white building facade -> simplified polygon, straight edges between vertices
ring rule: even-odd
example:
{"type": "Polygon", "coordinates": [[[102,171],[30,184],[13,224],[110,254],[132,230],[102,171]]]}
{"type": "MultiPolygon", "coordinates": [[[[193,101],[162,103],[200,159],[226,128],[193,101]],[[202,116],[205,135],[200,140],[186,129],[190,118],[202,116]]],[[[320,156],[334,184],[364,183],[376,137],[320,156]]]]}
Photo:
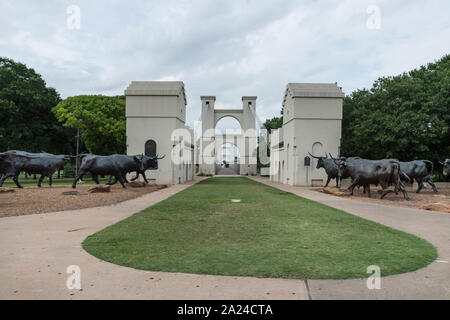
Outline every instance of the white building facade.
{"type": "Polygon", "coordinates": [[[194,176],[194,148],[193,133],[191,129],[185,125],[186,119],[186,108],[187,104],[183,82],[179,81],[133,81],[125,91],[126,101],[126,119],[127,151],[128,155],[144,154],[150,156],[166,156],[158,162],[158,170],[148,170],[145,175],[157,183],[166,184],[177,184],[192,180],[194,176]],[[190,132],[190,138],[175,134],[179,128],[190,132]]]}
{"type": "Polygon", "coordinates": [[[324,169],[316,169],[317,160],[310,157],[308,152],[315,156],[324,156],[329,153],[336,157],[339,153],[341,136],[342,109],[344,94],[339,86],[334,83],[289,83],[286,88],[283,103],[283,127],[272,131],[270,138],[270,180],[276,182],[292,185],[307,186],[323,186],[327,177],[324,169]],[[307,159],[304,158],[309,157],[309,166],[307,159]]]}
{"type": "MultiPolygon", "coordinates": [[[[145,172],[148,178],[162,184],[180,184],[194,179],[197,165],[199,173],[214,174],[222,159],[221,149],[224,144],[236,146],[239,151],[239,161],[230,165],[239,167],[235,173],[243,175],[257,175],[256,96],[242,96],[242,109],[215,109],[216,96],[201,96],[201,135],[197,141],[193,132],[186,124],[186,97],[183,81],[133,81],[125,91],[126,102],[127,155],[144,154],[150,156],[166,156],[158,162],[158,169],[145,172]],[[216,125],[223,117],[234,117],[240,124],[242,134],[223,135],[216,132],[216,125]]],[[[326,180],[326,172],[322,169],[316,169],[317,160],[309,156],[309,152],[315,156],[324,156],[329,153],[337,156],[340,150],[342,111],[344,92],[334,83],[289,83],[286,88],[283,101],[283,127],[277,130],[273,130],[270,136],[270,177],[272,181],[291,185],[312,186],[322,186],[326,180]],[[304,158],[309,157],[309,162],[304,158]]]]}

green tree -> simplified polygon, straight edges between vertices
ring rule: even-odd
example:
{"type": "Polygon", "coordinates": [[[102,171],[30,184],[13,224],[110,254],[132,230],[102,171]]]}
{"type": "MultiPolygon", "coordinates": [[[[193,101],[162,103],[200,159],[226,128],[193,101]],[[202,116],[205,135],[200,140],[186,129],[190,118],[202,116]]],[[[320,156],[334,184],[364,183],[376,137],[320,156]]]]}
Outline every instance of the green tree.
{"type": "Polygon", "coordinates": [[[341,154],[348,156],[358,156],[375,159],[393,157],[401,160],[424,159],[437,160],[449,155],[450,147],[450,54],[438,61],[397,76],[379,78],[370,90],[357,90],[344,99],[343,113],[341,154]]]}
{"type": "Polygon", "coordinates": [[[41,76],[32,69],[23,64],[7,58],[0,57],[0,118],[2,122],[0,129],[0,151],[18,149],[33,152],[45,151],[55,153],[74,153],[74,133],[72,129],[64,128],[60,125],[51,111],[61,100],[55,89],[47,87],[41,76]]]}
{"type": "Polygon", "coordinates": [[[283,121],[283,116],[279,116],[281,117],[273,117],[272,119],[268,119],[264,122],[264,126],[268,131],[270,134],[273,129],[277,129],[282,127],[283,121]]]}
{"type": "MultiPolygon", "coordinates": [[[[283,124],[283,108],[281,111],[281,116],[279,117],[274,117],[265,121],[263,125],[267,130],[269,135],[272,131],[272,130],[281,128],[283,124]]],[[[258,136],[257,158],[257,167],[258,169],[262,167],[267,167],[270,165],[268,164],[262,164],[260,160],[260,153],[259,155],[260,145],[259,147],[260,141],[258,136]]],[[[266,147],[266,153],[269,158],[270,156],[270,146],[268,141],[268,145],[266,147]]]]}
{"type": "Polygon", "coordinates": [[[82,95],[67,98],[52,109],[57,118],[64,126],[76,129],[80,128],[80,137],[83,142],[90,152],[100,154],[125,153],[126,149],[126,129],[125,106],[125,97],[119,96],[114,97],[98,95],[82,95]]]}

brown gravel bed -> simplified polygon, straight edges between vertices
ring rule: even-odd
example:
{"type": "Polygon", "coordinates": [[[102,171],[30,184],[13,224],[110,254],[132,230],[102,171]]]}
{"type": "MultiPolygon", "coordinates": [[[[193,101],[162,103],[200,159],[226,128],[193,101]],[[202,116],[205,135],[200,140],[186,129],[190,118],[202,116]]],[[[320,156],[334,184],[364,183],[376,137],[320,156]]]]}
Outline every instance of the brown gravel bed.
{"type": "Polygon", "coordinates": [[[86,191],[96,185],[78,185],[75,190],[80,194],[74,195],[63,195],[63,192],[72,191],[71,186],[37,187],[26,187],[23,189],[13,188],[15,192],[4,193],[0,193],[0,217],[16,216],[61,211],[71,210],[110,205],[141,196],[168,187],[165,185],[160,185],[152,184],[142,188],[130,188],[124,189],[119,185],[115,185],[111,187],[111,192],[107,193],[89,193],[86,191]]]}
{"type": "MultiPolygon", "coordinates": [[[[396,206],[415,208],[418,208],[424,205],[438,203],[450,204],[450,189],[444,189],[446,188],[439,189],[439,194],[434,194],[431,188],[422,189],[419,194],[415,193],[415,189],[413,190],[407,186],[406,190],[410,199],[409,201],[405,201],[401,192],[397,195],[394,193],[388,193],[381,201],[379,198],[378,190],[382,190],[371,185],[371,198],[368,198],[366,194],[363,194],[363,188],[358,189],[355,187],[353,196],[347,196],[348,192],[345,188],[340,190],[346,193],[345,198],[373,203],[396,206]]],[[[322,189],[317,189],[315,190],[319,191],[322,189]]]]}

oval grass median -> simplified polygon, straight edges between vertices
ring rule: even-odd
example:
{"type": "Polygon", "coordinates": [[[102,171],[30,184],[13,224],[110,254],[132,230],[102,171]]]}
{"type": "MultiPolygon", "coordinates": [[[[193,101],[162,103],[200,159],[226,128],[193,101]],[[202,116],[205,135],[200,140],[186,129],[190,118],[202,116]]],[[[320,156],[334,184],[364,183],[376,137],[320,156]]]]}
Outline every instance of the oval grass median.
{"type": "Polygon", "coordinates": [[[367,266],[379,265],[382,276],[414,271],[427,265],[436,259],[438,251],[428,242],[415,236],[350,214],[242,177],[223,178],[219,177],[204,180],[173,196],[122,221],[89,236],[83,243],[84,249],[92,255],[109,262],[138,269],[157,271],[221,275],[290,278],[305,279],[343,279],[367,277],[367,266]],[[239,198],[242,202],[230,202],[239,198]]]}

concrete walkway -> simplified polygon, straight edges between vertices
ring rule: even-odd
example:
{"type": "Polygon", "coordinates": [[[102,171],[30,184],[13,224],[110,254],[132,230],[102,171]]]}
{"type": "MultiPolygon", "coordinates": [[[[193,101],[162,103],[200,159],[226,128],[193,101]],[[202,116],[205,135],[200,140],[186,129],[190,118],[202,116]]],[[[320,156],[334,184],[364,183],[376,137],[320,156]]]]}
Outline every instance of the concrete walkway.
{"type": "Polygon", "coordinates": [[[254,180],[274,187],[330,206],[350,213],[418,236],[432,243],[438,250],[439,258],[428,266],[417,271],[403,274],[385,277],[381,278],[381,290],[368,290],[366,284],[366,279],[344,280],[307,280],[312,299],[450,299],[450,214],[446,213],[426,211],[415,209],[399,207],[385,206],[381,199],[379,205],[351,199],[338,197],[321,193],[305,187],[296,187],[270,182],[268,178],[250,177],[254,180]]]}
{"type": "Polygon", "coordinates": [[[419,236],[429,241],[438,248],[439,258],[427,267],[415,272],[382,278],[380,290],[367,290],[366,279],[346,280],[309,280],[261,279],[246,277],[230,277],[142,271],[107,263],[86,253],[81,246],[82,241],[89,235],[100,230],[173,195],[193,184],[178,185],[112,206],[43,214],[4,218],[0,219],[0,299],[310,299],[450,299],[450,214],[374,204],[326,195],[309,189],[272,183],[266,178],[253,177],[252,179],[298,195],[419,236]],[[69,265],[78,265],[81,270],[81,290],[69,290],[66,286],[68,275],[66,271],[69,265]]]}
{"type": "Polygon", "coordinates": [[[309,299],[305,281],[299,280],[271,279],[261,279],[246,277],[230,277],[142,271],[116,265],[102,261],[90,255],[82,249],[81,244],[86,237],[100,230],[173,195],[191,185],[191,184],[177,185],[131,200],[111,206],[61,212],[2,218],[0,220],[0,299],[309,299]],[[66,282],[69,276],[66,272],[69,265],[78,265],[81,270],[81,290],[67,289],[66,282]]]}

